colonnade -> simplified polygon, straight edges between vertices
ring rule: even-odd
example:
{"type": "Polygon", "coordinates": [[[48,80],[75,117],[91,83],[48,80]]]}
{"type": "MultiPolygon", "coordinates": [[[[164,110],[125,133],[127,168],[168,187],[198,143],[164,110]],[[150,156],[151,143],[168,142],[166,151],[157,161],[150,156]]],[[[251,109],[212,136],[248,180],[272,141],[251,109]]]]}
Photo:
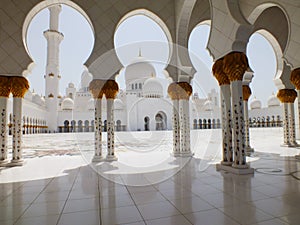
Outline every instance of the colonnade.
{"type": "Polygon", "coordinates": [[[244,108],[245,100],[250,97],[248,89],[248,96],[244,95],[243,86],[243,82],[242,84],[244,74],[248,68],[248,63],[247,56],[241,52],[233,52],[228,54],[223,58],[216,61],[213,66],[213,74],[218,81],[220,88],[221,100],[222,122],[222,159],[221,163],[217,165],[217,169],[220,169],[232,172],[238,174],[245,174],[254,173],[254,169],[250,168],[246,161],[246,134],[245,121],[245,112],[244,108]]]}
{"type": "Polygon", "coordinates": [[[180,156],[184,156],[188,157],[194,155],[191,151],[190,140],[190,126],[189,99],[192,93],[192,89],[191,85],[187,82],[174,82],[169,85],[168,89],[168,93],[173,102],[173,154],[175,157],[180,156]]]}
{"type": "Polygon", "coordinates": [[[95,151],[94,156],[92,161],[94,162],[109,161],[113,161],[117,160],[114,150],[114,110],[114,100],[116,97],[119,90],[118,84],[113,80],[107,80],[95,79],[91,81],[89,88],[95,100],[95,151]],[[107,102],[107,154],[105,158],[103,157],[102,150],[102,99],[105,94],[107,102]]]}
{"type": "Polygon", "coordinates": [[[22,143],[22,102],[23,98],[29,87],[27,79],[23,77],[19,76],[0,76],[0,109],[1,113],[0,117],[1,127],[0,146],[1,150],[0,155],[0,166],[14,166],[23,164],[22,143]],[[11,92],[13,96],[13,104],[12,127],[12,158],[9,162],[8,155],[8,149],[7,144],[8,134],[7,117],[8,119],[7,110],[8,99],[11,92]]]}

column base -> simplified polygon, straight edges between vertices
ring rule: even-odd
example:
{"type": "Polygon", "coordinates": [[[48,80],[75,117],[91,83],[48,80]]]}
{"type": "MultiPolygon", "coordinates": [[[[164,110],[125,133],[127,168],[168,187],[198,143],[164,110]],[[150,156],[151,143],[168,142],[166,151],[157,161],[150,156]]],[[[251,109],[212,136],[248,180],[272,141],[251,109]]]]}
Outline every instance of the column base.
{"type": "Polygon", "coordinates": [[[232,166],[233,162],[229,162],[221,161],[221,163],[220,164],[224,166],[232,166]]]}
{"type": "Polygon", "coordinates": [[[105,161],[109,162],[116,161],[119,159],[114,155],[108,155],[107,157],[106,155],[105,161]]]}
{"type": "Polygon", "coordinates": [[[300,145],[296,142],[293,143],[292,142],[290,147],[300,147],[300,145]]]}
{"type": "Polygon", "coordinates": [[[19,159],[15,160],[11,160],[10,163],[9,162],[7,166],[9,167],[20,166],[24,165],[24,160],[22,159],[19,159]]]}
{"type": "Polygon", "coordinates": [[[279,146],[281,147],[293,147],[293,145],[289,143],[284,143],[279,146]]]}
{"type": "Polygon", "coordinates": [[[180,152],[173,152],[172,151],[171,156],[176,157],[180,157],[181,156],[180,152]]]}
{"type": "Polygon", "coordinates": [[[104,160],[105,159],[101,156],[94,156],[92,160],[92,162],[96,162],[94,163],[99,162],[103,162],[104,160]]]}
{"type": "Polygon", "coordinates": [[[254,168],[251,168],[247,165],[246,165],[242,167],[240,166],[236,167],[225,165],[220,164],[216,164],[216,170],[218,171],[222,170],[228,172],[239,175],[254,174],[254,168]]]}
{"type": "Polygon", "coordinates": [[[0,163],[0,167],[6,167],[9,162],[9,160],[7,159],[3,160],[1,160],[0,163]]]}

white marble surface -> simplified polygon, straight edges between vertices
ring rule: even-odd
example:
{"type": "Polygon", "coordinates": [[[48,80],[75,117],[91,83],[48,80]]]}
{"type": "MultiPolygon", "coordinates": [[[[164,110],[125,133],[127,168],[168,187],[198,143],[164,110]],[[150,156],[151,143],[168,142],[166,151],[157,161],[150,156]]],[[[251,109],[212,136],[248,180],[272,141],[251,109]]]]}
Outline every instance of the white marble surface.
{"type": "Polygon", "coordinates": [[[282,132],[279,128],[261,129],[251,129],[251,144],[255,150],[254,155],[246,158],[256,170],[255,175],[246,175],[240,176],[216,171],[214,164],[220,160],[221,144],[219,137],[220,131],[206,130],[192,131],[192,148],[196,155],[191,159],[178,164],[170,154],[172,143],[172,132],[137,133],[127,134],[117,132],[116,145],[116,153],[120,161],[111,163],[101,163],[90,166],[87,158],[93,144],[89,137],[93,138],[93,133],[71,134],[29,135],[23,137],[25,165],[21,167],[7,168],[0,168],[0,224],[70,224],[75,225],[92,224],[214,224],[218,225],[225,224],[299,224],[300,191],[300,163],[293,156],[300,153],[300,149],[280,147],[282,140],[282,132]]]}

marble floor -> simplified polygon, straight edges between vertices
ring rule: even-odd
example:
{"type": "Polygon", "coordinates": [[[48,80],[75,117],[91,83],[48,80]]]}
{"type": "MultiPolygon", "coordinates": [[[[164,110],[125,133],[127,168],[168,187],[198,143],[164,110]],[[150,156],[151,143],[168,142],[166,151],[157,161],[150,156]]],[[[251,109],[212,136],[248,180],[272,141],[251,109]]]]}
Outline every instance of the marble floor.
{"type": "Polygon", "coordinates": [[[28,135],[23,137],[25,164],[21,167],[0,167],[0,225],[7,225],[103,225],[118,224],[143,225],[147,224],[156,225],[188,225],[192,224],[215,225],[257,224],[262,225],[300,225],[300,161],[295,159],[295,155],[300,154],[300,149],[294,148],[280,147],[283,131],[279,128],[251,128],[251,144],[255,151],[247,160],[255,171],[254,175],[234,175],[229,173],[216,171],[215,164],[221,160],[220,130],[204,130],[192,131],[191,140],[194,157],[181,159],[175,158],[170,154],[172,147],[172,131],[156,132],[116,133],[116,153],[119,159],[117,162],[90,163],[93,153],[93,133],[72,134],[28,135]]]}

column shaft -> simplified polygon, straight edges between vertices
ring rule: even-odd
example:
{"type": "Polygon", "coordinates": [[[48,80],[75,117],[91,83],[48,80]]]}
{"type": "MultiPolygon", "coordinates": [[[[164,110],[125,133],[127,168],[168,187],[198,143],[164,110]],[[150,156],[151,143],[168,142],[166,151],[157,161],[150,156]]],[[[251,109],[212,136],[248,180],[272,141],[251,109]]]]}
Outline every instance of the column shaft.
{"type": "Polygon", "coordinates": [[[12,130],[13,138],[12,151],[12,155],[13,155],[11,163],[15,165],[21,165],[23,164],[22,145],[22,98],[18,97],[14,97],[13,100],[13,119],[12,130]]]}
{"type": "Polygon", "coordinates": [[[284,141],[283,145],[290,146],[289,137],[290,133],[289,135],[289,122],[288,107],[288,103],[284,102],[283,105],[283,125],[284,137],[284,141]]]}
{"type": "Polygon", "coordinates": [[[240,168],[249,168],[246,164],[245,143],[245,137],[244,116],[243,95],[242,86],[242,82],[241,80],[231,81],[231,85],[232,107],[232,120],[233,128],[232,126],[233,133],[232,138],[233,136],[233,140],[234,160],[233,167],[240,168]]]}
{"type": "Polygon", "coordinates": [[[1,124],[0,145],[1,149],[0,156],[0,165],[3,164],[7,163],[8,159],[7,144],[8,133],[7,132],[8,127],[7,124],[7,104],[8,98],[6,97],[0,97],[0,109],[1,113],[0,118],[1,124]]]}
{"type": "Polygon", "coordinates": [[[179,100],[175,99],[173,101],[173,152],[174,156],[179,156],[180,154],[180,134],[179,117],[179,100]]]}
{"type": "Polygon", "coordinates": [[[294,103],[288,103],[289,115],[289,141],[291,145],[296,146],[298,145],[296,141],[296,137],[295,124],[295,116],[294,107],[294,103]]]}
{"type": "Polygon", "coordinates": [[[231,113],[231,102],[230,85],[226,84],[220,86],[221,105],[222,121],[222,135],[223,155],[223,159],[221,163],[221,164],[226,165],[232,165],[233,161],[232,138],[232,134],[231,113]]]}
{"type": "Polygon", "coordinates": [[[98,98],[96,98],[95,101],[95,122],[94,120],[95,126],[95,133],[94,131],[95,137],[95,152],[94,156],[92,160],[94,162],[98,162],[103,160],[102,153],[102,99],[98,98]]]}
{"type": "Polygon", "coordinates": [[[250,136],[249,123],[248,106],[248,101],[245,101],[244,99],[244,113],[245,129],[245,148],[247,153],[254,152],[253,148],[250,145],[250,136]]]}
{"type": "Polygon", "coordinates": [[[190,156],[192,155],[190,145],[190,128],[189,109],[189,100],[184,99],[180,99],[179,102],[180,122],[179,121],[180,131],[180,152],[181,156],[190,156]]]}
{"type": "Polygon", "coordinates": [[[117,157],[115,156],[114,149],[114,110],[113,106],[114,102],[114,99],[108,98],[107,101],[107,153],[106,160],[109,161],[113,161],[117,160],[117,157]]]}

